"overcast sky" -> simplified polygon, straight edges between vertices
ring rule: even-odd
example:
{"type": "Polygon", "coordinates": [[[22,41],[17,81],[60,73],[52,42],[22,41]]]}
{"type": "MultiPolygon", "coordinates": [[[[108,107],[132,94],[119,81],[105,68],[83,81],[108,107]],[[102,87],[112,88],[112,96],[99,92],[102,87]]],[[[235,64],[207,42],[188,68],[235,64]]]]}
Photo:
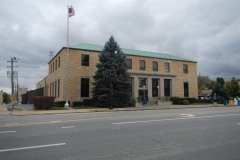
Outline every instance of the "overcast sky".
{"type": "Polygon", "coordinates": [[[123,48],[143,50],[170,54],[198,62],[198,74],[205,75],[209,75],[211,79],[216,79],[216,77],[222,77],[227,80],[234,76],[240,79],[240,69],[239,65],[240,59],[240,0],[44,0],[1,0],[0,12],[0,90],[11,93],[11,84],[10,80],[7,76],[7,70],[10,63],[6,63],[13,57],[20,58],[21,61],[14,65],[18,65],[19,85],[27,87],[30,91],[36,88],[36,83],[48,75],[48,64],[50,51],[54,51],[54,55],[63,47],[67,46],[67,5],[72,5],[75,11],[75,16],[70,18],[69,42],[69,46],[81,43],[86,43],[104,45],[112,34],[122,49],[123,48]]]}

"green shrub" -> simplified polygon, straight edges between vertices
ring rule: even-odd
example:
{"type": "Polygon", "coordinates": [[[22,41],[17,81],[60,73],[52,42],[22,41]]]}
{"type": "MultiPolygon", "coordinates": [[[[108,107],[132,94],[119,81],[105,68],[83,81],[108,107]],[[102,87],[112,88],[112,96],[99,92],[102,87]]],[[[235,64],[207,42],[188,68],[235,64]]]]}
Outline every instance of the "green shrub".
{"type": "Polygon", "coordinates": [[[195,98],[185,98],[171,97],[170,100],[174,103],[172,104],[179,105],[183,105],[185,100],[189,101],[188,102],[188,104],[196,103],[199,101],[195,98]]]}
{"type": "Polygon", "coordinates": [[[95,106],[95,103],[94,105],[95,101],[94,99],[84,99],[83,102],[84,106],[95,106]]]}
{"type": "MultiPolygon", "coordinates": [[[[66,103],[66,101],[56,101],[58,102],[54,102],[54,107],[64,107],[66,103]]],[[[70,104],[70,101],[68,101],[68,104],[70,104]]]]}
{"type": "Polygon", "coordinates": [[[74,101],[76,102],[72,102],[72,107],[83,106],[85,104],[81,101],[74,101]]]}
{"type": "Polygon", "coordinates": [[[135,98],[131,98],[131,101],[129,105],[131,107],[136,107],[136,99],[135,98]]]}
{"type": "Polygon", "coordinates": [[[189,100],[185,99],[183,101],[184,106],[185,105],[189,105],[189,100]]]}
{"type": "Polygon", "coordinates": [[[95,106],[94,102],[96,101],[92,99],[86,99],[82,101],[78,101],[72,102],[72,106],[74,107],[81,106],[95,106]]]}
{"type": "Polygon", "coordinates": [[[214,101],[211,99],[198,99],[196,103],[212,103],[214,101]]]}

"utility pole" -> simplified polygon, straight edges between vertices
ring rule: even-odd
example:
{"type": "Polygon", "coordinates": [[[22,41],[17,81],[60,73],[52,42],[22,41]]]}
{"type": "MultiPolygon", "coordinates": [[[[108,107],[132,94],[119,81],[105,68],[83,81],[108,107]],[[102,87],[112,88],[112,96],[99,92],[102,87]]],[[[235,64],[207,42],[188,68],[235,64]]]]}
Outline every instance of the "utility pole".
{"type": "MultiPolygon", "coordinates": [[[[12,65],[15,63],[13,62],[18,62],[21,60],[16,58],[17,57],[12,57],[10,61],[6,61],[11,63],[11,66],[6,66],[10,68],[11,68],[10,74],[11,82],[11,92],[12,98],[14,95],[14,73],[13,68],[15,67],[19,67],[17,66],[12,65]]],[[[13,105],[13,101],[12,100],[12,105],[13,105]]],[[[11,109],[13,109],[13,106],[12,107],[11,109]]]]}

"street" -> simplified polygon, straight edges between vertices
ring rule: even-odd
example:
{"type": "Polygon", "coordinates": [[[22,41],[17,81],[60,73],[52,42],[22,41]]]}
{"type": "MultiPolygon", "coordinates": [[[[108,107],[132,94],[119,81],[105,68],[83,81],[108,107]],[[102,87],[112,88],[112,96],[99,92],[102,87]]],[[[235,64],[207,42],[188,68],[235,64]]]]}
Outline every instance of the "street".
{"type": "Polygon", "coordinates": [[[0,159],[11,160],[23,159],[26,160],[49,160],[131,160],[221,160],[240,160],[240,106],[235,107],[222,107],[200,108],[157,110],[133,111],[108,112],[44,115],[20,116],[0,115],[0,159]]]}

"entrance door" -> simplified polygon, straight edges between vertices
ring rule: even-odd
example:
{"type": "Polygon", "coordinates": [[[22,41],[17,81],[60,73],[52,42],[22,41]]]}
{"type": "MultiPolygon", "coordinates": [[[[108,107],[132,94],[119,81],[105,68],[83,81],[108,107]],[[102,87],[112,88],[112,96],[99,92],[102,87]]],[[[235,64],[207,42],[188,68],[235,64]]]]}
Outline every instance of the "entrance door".
{"type": "Polygon", "coordinates": [[[140,89],[138,95],[140,98],[141,96],[141,101],[145,99],[149,100],[148,99],[148,90],[146,89],[140,89]]]}

